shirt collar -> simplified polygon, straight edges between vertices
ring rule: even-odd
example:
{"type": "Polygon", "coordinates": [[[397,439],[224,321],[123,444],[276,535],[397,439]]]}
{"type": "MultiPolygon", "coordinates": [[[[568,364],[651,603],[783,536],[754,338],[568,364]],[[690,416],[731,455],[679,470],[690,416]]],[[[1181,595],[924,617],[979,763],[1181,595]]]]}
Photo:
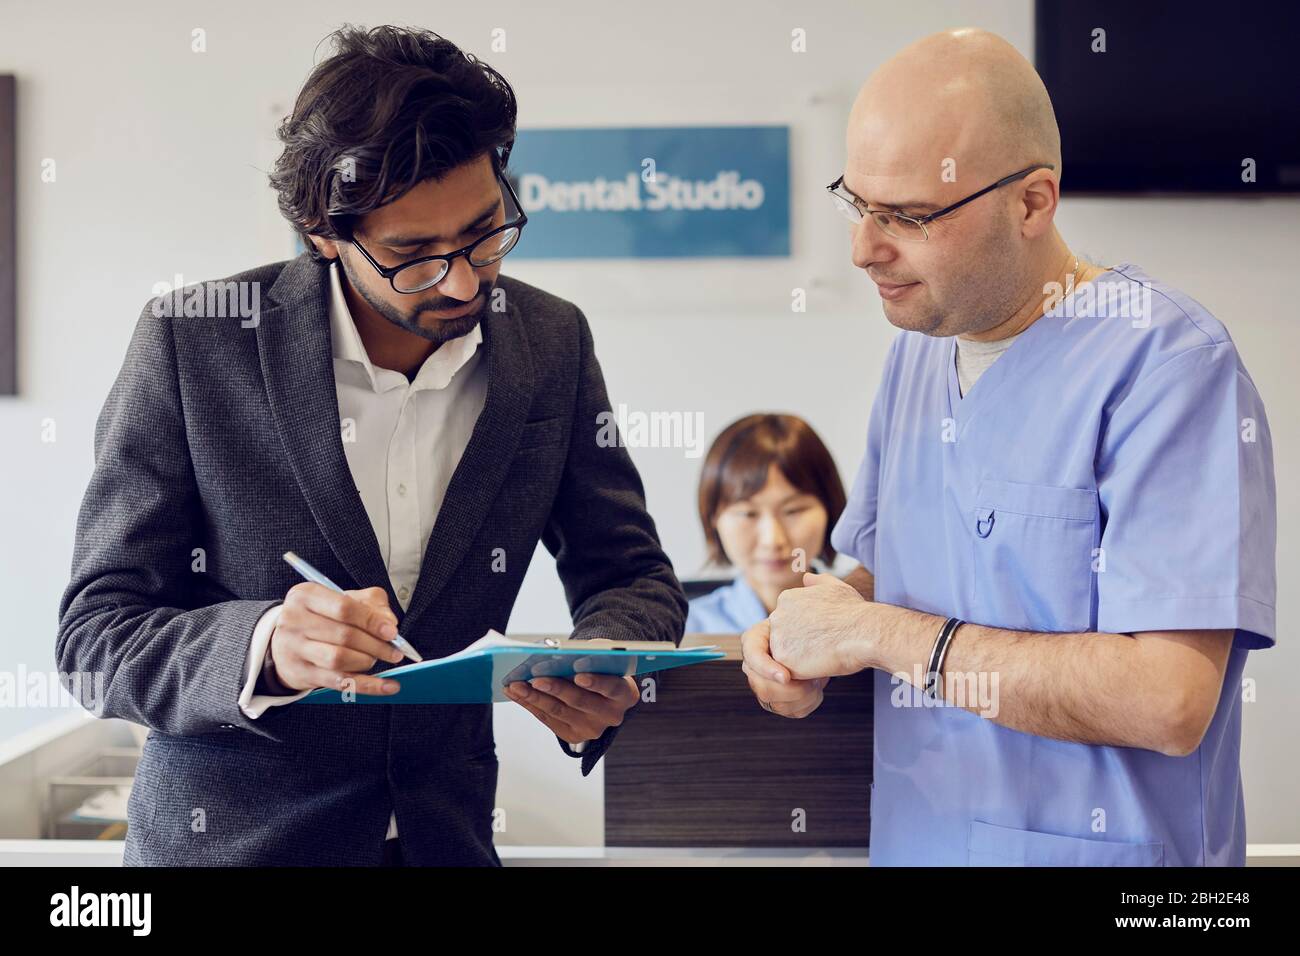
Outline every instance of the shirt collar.
{"type": "MultiPolygon", "coordinates": [[[[340,266],[337,260],[330,266],[330,288],[329,311],[333,359],[358,364],[363,368],[373,391],[383,391],[400,383],[393,379],[393,384],[381,385],[378,378],[401,374],[375,367],[369,358],[347,304],[339,274],[340,266]]],[[[476,357],[483,337],[480,323],[468,334],[444,343],[426,358],[410,385],[413,390],[428,388],[439,389],[445,388],[456,374],[476,357]]]]}
{"type": "Polygon", "coordinates": [[[958,351],[965,355],[979,356],[984,355],[995,355],[1007,350],[1023,332],[997,340],[989,341],[979,341],[964,339],[959,334],[956,338],[958,351]]]}
{"type": "Polygon", "coordinates": [[[724,602],[732,618],[737,621],[747,621],[756,622],[767,618],[769,613],[762,601],[743,574],[739,574],[725,590],[724,602]]]}

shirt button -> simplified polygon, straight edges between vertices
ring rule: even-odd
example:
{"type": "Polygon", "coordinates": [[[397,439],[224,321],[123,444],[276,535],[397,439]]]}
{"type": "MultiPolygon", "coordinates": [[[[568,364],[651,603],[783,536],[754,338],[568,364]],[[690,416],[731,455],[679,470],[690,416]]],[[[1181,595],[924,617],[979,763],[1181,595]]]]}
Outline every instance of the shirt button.
{"type": "Polygon", "coordinates": [[[407,491],[406,487],[404,483],[398,485],[397,491],[400,496],[404,497],[407,491]]]}
{"type": "Polygon", "coordinates": [[[409,597],[409,589],[405,586],[400,588],[398,594],[399,598],[404,601],[409,597]]]}

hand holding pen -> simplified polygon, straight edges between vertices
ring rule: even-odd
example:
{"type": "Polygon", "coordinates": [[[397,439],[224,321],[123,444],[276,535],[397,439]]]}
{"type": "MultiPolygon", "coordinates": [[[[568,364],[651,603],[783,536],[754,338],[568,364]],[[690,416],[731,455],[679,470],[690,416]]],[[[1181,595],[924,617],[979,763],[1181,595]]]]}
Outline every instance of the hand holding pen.
{"type": "Polygon", "coordinates": [[[307,581],[290,589],[281,609],[272,638],[270,651],[278,680],[295,691],[323,687],[335,689],[352,688],[359,694],[386,695],[400,690],[398,682],[367,673],[379,658],[396,664],[405,656],[417,661],[421,657],[400,635],[385,591],[378,587],[346,592],[290,551],[283,556],[307,581]]]}

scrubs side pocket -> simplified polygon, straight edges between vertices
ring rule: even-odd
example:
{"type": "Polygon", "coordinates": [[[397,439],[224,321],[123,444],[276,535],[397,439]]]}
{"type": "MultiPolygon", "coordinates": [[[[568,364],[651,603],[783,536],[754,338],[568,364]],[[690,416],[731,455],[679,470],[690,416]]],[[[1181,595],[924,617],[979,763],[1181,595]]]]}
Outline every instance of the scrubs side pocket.
{"type": "Polygon", "coordinates": [[[1008,828],[973,819],[970,825],[968,844],[968,866],[1140,866],[1155,867],[1164,865],[1163,842],[1131,843],[1066,836],[1025,829],[1008,828]]]}
{"type": "Polygon", "coordinates": [[[1090,631],[1095,587],[1093,566],[1099,516],[1096,490],[1079,489],[987,479],[981,482],[969,520],[973,551],[971,588],[979,622],[1007,628],[1042,631],[1090,631]]]}

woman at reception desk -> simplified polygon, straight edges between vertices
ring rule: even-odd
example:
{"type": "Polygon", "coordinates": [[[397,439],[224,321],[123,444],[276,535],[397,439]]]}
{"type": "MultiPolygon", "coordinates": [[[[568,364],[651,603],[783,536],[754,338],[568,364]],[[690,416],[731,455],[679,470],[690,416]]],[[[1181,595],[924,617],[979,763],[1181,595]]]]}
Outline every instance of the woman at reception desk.
{"type": "MultiPolygon", "coordinates": [[[[605,842],[607,847],[727,848],[731,860],[741,847],[789,854],[784,860],[833,859],[861,863],[868,843],[873,731],[873,679],[870,671],[833,679],[823,686],[824,698],[809,720],[789,720],[760,708],[742,670],[739,635],[769,615],[783,590],[800,587],[805,570],[829,569],[836,556],[828,537],[847,500],[834,460],[808,423],[792,415],[755,414],[732,423],[716,438],[705,459],[697,500],[711,564],[736,568],[735,580],[691,600],[682,644],[717,644],[727,659],[666,672],[657,680],[654,706],[642,705],[619,733],[619,744],[605,756],[605,842]],[[647,800],[647,781],[653,781],[655,799],[647,800]]],[[[688,596],[706,582],[684,581],[688,596]]]]}
{"type": "Polygon", "coordinates": [[[822,441],[805,420],[793,415],[753,414],[732,423],[715,439],[706,457],[698,493],[699,513],[707,544],[710,563],[738,569],[734,581],[690,601],[685,633],[740,633],[770,615],[782,590],[801,586],[804,571],[827,568],[836,558],[828,534],[845,506],[845,493],[833,459],[822,441]]]}

